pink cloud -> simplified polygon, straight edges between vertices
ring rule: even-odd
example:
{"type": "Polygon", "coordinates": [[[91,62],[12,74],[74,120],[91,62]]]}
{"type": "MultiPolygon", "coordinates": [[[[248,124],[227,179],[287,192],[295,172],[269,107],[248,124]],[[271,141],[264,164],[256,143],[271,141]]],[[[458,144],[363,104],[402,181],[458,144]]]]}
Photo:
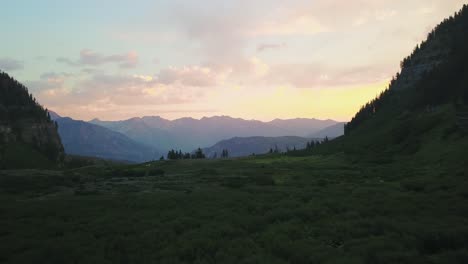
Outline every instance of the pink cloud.
{"type": "Polygon", "coordinates": [[[139,59],[138,54],[132,51],[125,54],[118,54],[110,55],[106,56],[88,49],[84,49],[80,51],[80,56],[78,60],[74,60],[67,58],[61,57],[57,58],[57,62],[63,63],[67,64],[71,66],[99,66],[105,64],[117,64],[121,68],[134,68],[138,65],[139,59]]]}

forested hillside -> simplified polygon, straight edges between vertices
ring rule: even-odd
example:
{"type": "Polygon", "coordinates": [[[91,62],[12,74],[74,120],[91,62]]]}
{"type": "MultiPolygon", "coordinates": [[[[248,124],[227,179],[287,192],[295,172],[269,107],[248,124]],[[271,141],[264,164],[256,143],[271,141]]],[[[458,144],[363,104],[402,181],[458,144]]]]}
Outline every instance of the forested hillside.
{"type": "Polygon", "coordinates": [[[57,125],[51,120],[47,110],[42,107],[28,91],[26,87],[12,78],[6,73],[0,72],[0,168],[16,168],[43,167],[52,166],[62,161],[64,157],[63,147],[57,131],[57,125]]]}
{"type": "Polygon", "coordinates": [[[397,74],[390,83],[388,88],[375,99],[365,105],[361,109],[345,127],[345,134],[349,134],[367,120],[371,119],[380,112],[391,111],[411,111],[419,109],[426,109],[430,111],[439,105],[451,103],[458,108],[468,104],[468,63],[468,8],[466,4],[462,9],[453,16],[445,20],[429,33],[427,40],[423,42],[414,49],[413,53],[401,62],[401,72],[397,74]]]}

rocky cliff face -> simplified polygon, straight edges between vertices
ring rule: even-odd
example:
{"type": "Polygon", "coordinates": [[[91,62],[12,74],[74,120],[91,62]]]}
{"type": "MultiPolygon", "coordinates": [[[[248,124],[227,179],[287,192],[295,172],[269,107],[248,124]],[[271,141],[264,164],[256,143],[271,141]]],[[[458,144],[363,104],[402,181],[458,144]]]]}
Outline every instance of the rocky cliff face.
{"type": "MultiPolygon", "coordinates": [[[[64,159],[64,150],[57,129],[56,123],[51,120],[46,109],[39,105],[25,87],[6,74],[0,72],[0,150],[4,150],[9,146],[19,143],[30,147],[44,156],[51,161],[59,163],[64,159]]],[[[0,161],[6,154],[0,151],[0,161]]]]}
{"type": "MultiPolygon", "coordinates": [[[[403,90],[412,87],[438,66],[447,60],[454,47],[457,37],[456,35],[463,32],[459,29],[460,25],[454,25],[454,18],[452,17],[443,22],[437,27],[429,33],[427,39],[415,48],[412,54],[403,60],[401,64],[401,72],[397,75],[394,83],[391,88],[397,90],[403,90]]],[[[462,11],[456,15],[461,17],[462,11]]]]}
{"type": "Polygon", "coordinates": [[[64,156],[62,144],[54,123],[37,121],[35,120],[21,120],[11,125],[0,125],[0,143],[5,145],[17,142],[24,143],[31,146],[35,149],[46,155],[50,159],[56,162],[60,162],[63,160],[64,156]]]}

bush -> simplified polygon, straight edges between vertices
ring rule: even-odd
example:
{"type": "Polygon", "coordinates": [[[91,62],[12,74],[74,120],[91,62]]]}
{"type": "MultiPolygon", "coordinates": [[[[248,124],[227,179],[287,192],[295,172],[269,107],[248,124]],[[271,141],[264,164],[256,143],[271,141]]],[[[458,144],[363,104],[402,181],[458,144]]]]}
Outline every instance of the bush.
{"type": "Polygon", "coordinates": [[[148,176],[163,176],[165,175],[165,171],[161,169],[157,168],[150,168],[149,170],[148,168],[147,174],[148,172],[148,176]]]}
{"type": "Polygon", "coordinates": [[[272,176],[270,175],[258,175],[253,177],[255,183],[258,185],[262,186],[275,185],[275,182],[272,176]]]}
{"type": "Polygon", "coordinates": [[[401,182],[401,186],[404,190],[416,192],[421,192],[425,190],[426,186],[426,184],[420,181],[414,180],[408,180],[401,182]]]}
{"type": "Polygon", "coordinates": [[[246,178],[238,176],[235,176],[231,177],[227,177],[223,178],[223,180],[222,185],[226,187],[233,188],[239,188],[245,185],[246,183],[246,178]]]}

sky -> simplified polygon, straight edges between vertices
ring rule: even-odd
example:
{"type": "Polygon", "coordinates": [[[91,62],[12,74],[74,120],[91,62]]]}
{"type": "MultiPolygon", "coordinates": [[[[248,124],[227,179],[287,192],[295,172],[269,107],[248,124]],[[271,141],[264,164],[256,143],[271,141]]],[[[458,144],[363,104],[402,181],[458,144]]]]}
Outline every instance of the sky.
{"type": "Polygon", "coordinates": [[[98,0],[16,0],[2,3],[2,22],[0,49],[0,68],[27,86],[40,103],[61,115],[83,120],[98,118],[104,120],[118,120],[142,116],[160,116],[169,119],[225,115],[242,118],[268,121],[277,118],[314,118],[347,121],[365,103],[383,91],[399,69],[400,61],[414,49],[438,23],[461,8],[465,1],[455,0],[257,0],[158,0],[98,0]]]}

